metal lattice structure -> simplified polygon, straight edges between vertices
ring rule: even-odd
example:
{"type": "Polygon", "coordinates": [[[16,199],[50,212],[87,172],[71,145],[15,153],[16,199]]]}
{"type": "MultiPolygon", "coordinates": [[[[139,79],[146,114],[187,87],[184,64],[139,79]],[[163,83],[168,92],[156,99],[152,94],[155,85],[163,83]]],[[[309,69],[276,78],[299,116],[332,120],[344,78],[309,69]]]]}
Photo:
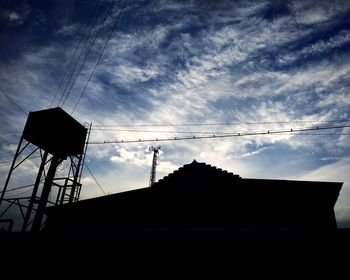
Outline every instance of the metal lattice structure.
{"type": "Polygon", "coordinates": [[[71,203],[79,200],[82,185],[80,182],[91,129],[91,124],[85,123],[84,126],[80,124],[60,108],[55,108],[46,110],[29,113],[27,122],[20,140],[3,189],[0,198],[0,225],[8,224],[7,230],[11,231],[13,227],[17,230],[26,231],[39,231],[42,227],[45,221],[45,210],[47,206],[58,205],[66,203],[71,203]],[[16,177],[20,177],[22,171],[26,169],[26,164],[37,171],[31,172],[33,175],[27,180],[32,180],[30,184],[18,187],[18,181],[16,177]],[[30,195],[26,195],[20,190],[25,190],[25,193],[30,193],[30,195]]]}
{"type": "Polygon", "coordinates": [[[159,152],[159,151],[161,148],[161,146],[153,147],[152,145],[149,149],[149,151],[153,151],[153,155],[152,166],[150,176],[149,186],[151,186],[155,183],[156,177],[156,173],[157,159],[159,152]]]}

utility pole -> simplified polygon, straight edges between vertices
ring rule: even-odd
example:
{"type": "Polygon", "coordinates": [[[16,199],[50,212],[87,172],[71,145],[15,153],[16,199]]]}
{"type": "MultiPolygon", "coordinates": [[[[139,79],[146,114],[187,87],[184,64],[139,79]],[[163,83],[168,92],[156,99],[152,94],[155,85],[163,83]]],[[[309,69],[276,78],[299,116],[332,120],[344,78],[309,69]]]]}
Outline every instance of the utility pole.
{"type": "Polygon", "coordinates": [[[157,159],[159,151],[161,148],[161,146],[153,147],[152,145],[149,149],[149,151],[153,151],[153,158],[151,171],[150,176],[149,186],[151,187],[155,182],[156,177],[156,173],[157,159]]]}

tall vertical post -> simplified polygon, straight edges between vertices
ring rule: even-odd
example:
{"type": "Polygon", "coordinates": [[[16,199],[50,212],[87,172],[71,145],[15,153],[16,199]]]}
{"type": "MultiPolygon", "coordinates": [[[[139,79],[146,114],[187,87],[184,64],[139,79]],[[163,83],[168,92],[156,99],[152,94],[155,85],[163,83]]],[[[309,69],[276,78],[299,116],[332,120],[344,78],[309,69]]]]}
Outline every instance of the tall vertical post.
{"type": "Polygon", "coordinates": [[[83,158],[83,155],[84,154],[80,155],[78,159],[78,163],[75,167],[75,170],[73,172],[74,174],[73,181],[68,203],[72,203],[75,195],[76,187],[78,182],[78,178],[80,170],[82,158],[83,158]]]}
{"type": "Polygon", "coordinates": [[[153,155],[152,166],[150,176],[150,180],[149,184],[150,188],[155,182],[156,178],[156,173],[157,159],[159,151],[161,147],[162,146],[153,147],[153,146],[148,149],[151,151],[153,151],[153,155]]]}
{"type": "Polygon", "coordinates": [[[33,224],[31,230],[32,231],[37,232],[40,230],[45,212],[45,210],[49,195],[51,190],[52,184],[58,165],[61,163],[62,159],[61,159],[57,156],[53,156],[51,160],[50,166],[47,174],[46,178],[41,195],[35,217],[34,216],[33,224]]]}
{"type": "MultiPolygon", "coordinates": [[[[87,151],[89,141],[92,127],[92,123],[85,123],[84,125],[85,127],[88,126],[87,128],[88,128],[86,140],[83,155],[82,153],[82,158],[81,167],[79,171],[78,179],[80,183],[80,181],[82,174],[84,166],[85,160],[85,158],[87,151]]],[[[76,198],[78,201],[80,197],[81,187],[80,187],[77,194],[76,198]]]]}

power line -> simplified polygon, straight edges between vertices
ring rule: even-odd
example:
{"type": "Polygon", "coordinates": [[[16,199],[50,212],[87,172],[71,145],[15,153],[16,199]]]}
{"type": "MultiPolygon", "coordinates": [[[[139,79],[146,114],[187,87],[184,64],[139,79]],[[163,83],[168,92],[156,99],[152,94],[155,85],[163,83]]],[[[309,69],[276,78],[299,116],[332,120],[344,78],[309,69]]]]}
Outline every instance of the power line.
{"type": "Polygon", "coordinates": [[[115,23],[105,43],[96,63],[95,64],[92,72],[84,88],[79,97],[77,102],[73,108],[71,115],[73,114],[81,99],[86,90],[87,87],[97,67],[109,42],[114,31],[118,24],[122,13],[127,2],[127,0],[125,0],[122,7],[121,6],[120,12],[116,19],[115,23]]]}
{"type": "MultiPolygon", "coordinates": [[[[62,78],[58,88],[50,105],[50,109],[51,108],[58,94],[69,71],[73,62],[75,56],[83,40],[84,36],[93,17],[97,9],[97,7],[100,1],[96,1],[96,5],[94,7],[92,12],[89,17],[88,21],[84,29],[81,27],[78,33],[81,33],[81,36],[79,41],[75,48],[75,50],[72,56],[68,65],[67,70],[62,78]]],[[[78,61],[77,59],[76,64],[78,61]]],[[[88,34],[88,36],[87,39],[89,36],[88,34]]]]}
{"type": "Polygon", "coordinates": [[[95,181],[99,188],[102,192],[104,195],[108,195],[107,194],[102,187],[95,177],[86,163],[85,164],[85,165],[90,174],[95,181]]]}
{"type": "MultiPolygon", "coordinates": [[[[231,135],[236,133],[238,132],[232,132],[212,131],[170,131],[150,130],[140,130],[134,129],[136,130],[130,129],[105,129],[100,129],[98,128],[93,130],[103,131],[122,132],[132,132],[151,133],[155,133],[174,134],[205,134],[214,135],[212,134],[219,135],[231,135]]],[[[322,134],[319,133],[315,134],[302,134],[305,135],[331,135],[329,134],[322,134]]],[[[330,134],[333,135],[350,135],[350,134],[344,133],[341,133],[337,134],[330,134]]]]}
{"type": "MultiPolygon", "coordinates": [[[[78,57],[75,64],[74,68],[71,73],[68,81],[66,85],[59,101],[58,104],[59,105],[63,98],[71,80],[77,67],[81,57],[84,52],[86,45],[95,29],[97,25],[98,15],[98,11],[97,13],[93,23],[91,27],[88,35],[85,40],[84,44],[78,57]]],[[[85,54],[85,56],[81,65],[80,66],[76,75],[72,82],[67,94],[63,101],[62,106],[61,104],[62,107],[70,94],[73,86],[77,79],[85,63],[95,41],[98,35],[100,29],[97,29],[99,30],[95,33],[95,37],[89,47],[85,54]]],[[[104,21],[102,21],[101,25],[102,25],[104,21]]],[[[102,9],[102,4],[101,7],[102,9]]]]}
{"type": "Polygon", "coordinates": [[[187,134],[191,133],[206,134],[232,134],[235,132],[230,132],[206,131],[170,131],[152,130],[148,130],[128,129],[123,129],[105,128],[96,128],[92,130],[104,131],[123,132],[133,132],[152,133],[157,133],[176,134],[187,134]]]}
{"type": "Polygon", "coordinates": [[[27,111],[14,100],[5,92],[1,89],[0,90],[12,103],[13,101],[13,105],[14,103],[17,107],[18,108],[26,115],[28,114],[27,111]]]}
{"type": "Polygon", "coordinates": [[[175,124],[129,124],[107,125],[95,125],[95,130],[98,128],[103,128],[124,127],[176,127],[197,126],[220,126],[245,125],[253,125],[274,124],[287,124],[296,123],[294,124],[301,123],[330,123],[349,122],[350,120],[348,119],[340,119],[338,120],[318,121],[314,120],[306,121],[277,121],[255,122],[240,122],[218,123],[197,123],[175,124]]]}
{"type": "MultiPolygon", "coordinates": [[[[87,52],[86,53],[82,63],[68,91],[68,93],[63,101],[62,105],[61,105],[62,107],[65,103],[72,90],[74,84],[79,76],[86,61],[99,34],[110,12],[113,7],[115,0],[113,0],[111,3],[111,4],[105,14],[101,22],[89,47],[87,52]]],[[[96,16],[93,29],[89,31],[93,31],[94,31],[96,26],[97,18],[96,16]]],[[[93,32],[90,32],[89,36],[89,38],[92,33],[93,32]]],[[[86,43],[88,41],[87,39],[86,43]]],[[[79,58],[80,60],[80,55],[79,58]]]]}
{"type": "Polygon", "coordinates": [[[296,136],[343,136],[350,135],[350,133],[298,133],[300,134],[296,134],[296,136]]]}
{"type": "Polygon", "coordinates": [[[270,130],[262,132],[234,133],[235,134],[222,135],[200,136],[181,137],[167,138],[146,139],[124,140],[118,140],[98,142],[91,142],[88,144],[115,144],[130,143],[153,142],[173,141],[186,140],[208,139],[219,138],[228,138],[233,137],[252,136],[267,135],[280,134],[288,134],[300,132],[312,131],[327,130],[334,129],[349,128],[350,125],[344,125],[340,126],[320,127],[310,128],[306,128],[283,130],[270,130]]]}

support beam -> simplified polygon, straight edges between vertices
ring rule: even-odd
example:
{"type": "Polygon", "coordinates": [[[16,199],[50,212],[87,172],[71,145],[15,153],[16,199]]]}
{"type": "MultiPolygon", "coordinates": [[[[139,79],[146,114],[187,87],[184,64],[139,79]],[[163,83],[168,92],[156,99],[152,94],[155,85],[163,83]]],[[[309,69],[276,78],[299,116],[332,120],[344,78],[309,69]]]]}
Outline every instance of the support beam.
{"type": "Polygon", "coordinates": [[[27,228],[32,211],[34,203],[36,199],[37,193],[42,176],[43,170],[44,170],[48,154],[48,153],[49,152],[45,151],[43,156],[42,159],[36,179],[32,193],[31,199],[30,199],[28,207],[24,221],[22,228],[22,230],[23,232],[27,230],[27,228]]]}
{"type": "Polygon", "coordinates": [[[50,165],[46,178],[41,195],[36,213],[31,230],[31,231],[36,232],[40,231],[48,199],[51,189],[53,180],[58,166],[62,161],[58,156],[53,156],[50,165]]]}
{"type": "Polygon", "coordinates": [[[0,206],[4,198],[5,192],[6,194],[7,189],[12,173],[14,169],[14,166],[16,162],[16,160],[20,153],[21,153],[20,150],[23,140],[23,135],[20,139],[15,155],[12,163],[4,186],[1,194],[0,201],[0,206]]]}

